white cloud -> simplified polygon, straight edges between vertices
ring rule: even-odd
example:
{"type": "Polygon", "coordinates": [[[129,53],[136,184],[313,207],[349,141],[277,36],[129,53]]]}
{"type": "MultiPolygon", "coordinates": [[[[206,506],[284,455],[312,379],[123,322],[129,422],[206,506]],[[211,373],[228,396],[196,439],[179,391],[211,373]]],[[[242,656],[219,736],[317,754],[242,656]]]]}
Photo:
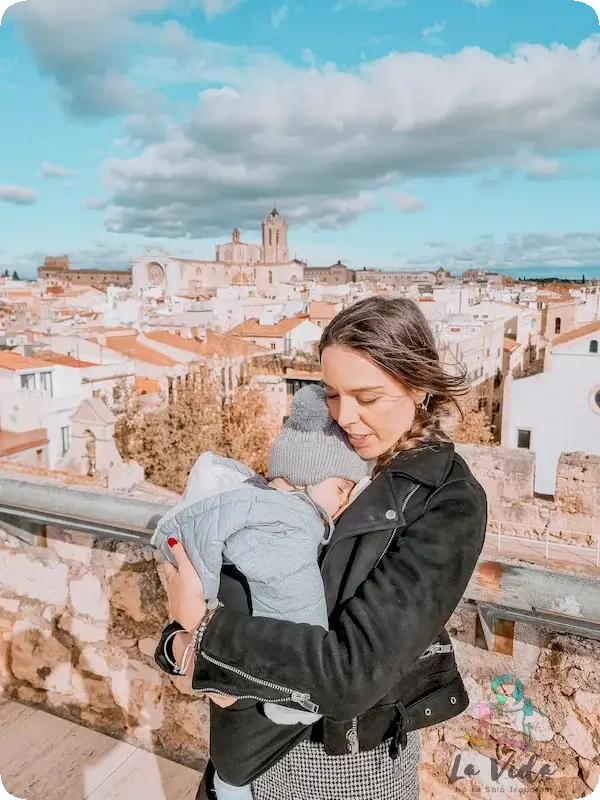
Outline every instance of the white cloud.
{"type": "Polygon", "coordinates": [[[481,8],[489,7],[491,5],[496,1],[494,0],[465,0],[463,1],[481,8]]]}
{"type": "Polygon", "coordinates": [[[429,252],[405,262],[406,266],[437,266],[442,265],[457,271],[473,268],[557,267],[572,266],[574,270],[597,265],[600,248],[600,231],[592,232],[583,232],[572,231],[551,233],[545,232],[521,234],[511,234],[499,241],[489,234],[479,236],[472,244],[459,247],[452,247],[440,242],[429,243],[436,253],[429,252]]]}
{"type": "Polygon", "coordinates": [[[15,185],[0,185],[0,202],[5,202],[17,205],[30,205],[36,202],[39,193],[35,190],[15,185]]]}
{"type": "Polygon", "coordinates": [[[104,210],[108,207],[109,203],[108,199],[102,198],[89,198],[85,203],[86,208],[90,210],[97,210],[99,211],[104,210]]]}
{"type": "Polygon", "coordinates": [[[289,14],[289,6],[285,4],[271,11],[271,23],[272,27],[276,29],[288,18],[289,14]]]}
{"type": "Polygon", "coordinates": [[[64,168],[49,162],[42,162],[41,165],[40,171],[37,173],[39,177],[48,178],[66,178],[78,176],[78,170],[74,169],[64,168]]]}
{"type": "MultiPolygon", "coordinates": [[[[41,71],[52,76],[58,84],[63,102],[71,113],[81,116],[105,116],[152,108],[155,112],[162,99],[152,90],[136,85],[130,74],[136,51],[144,47],[152,50],[155,56],[164,52],[175,53],[180,63],[190,56],[189,48],[196,44],[182,27],[172,20],[160,24],[152,21],[182,4],[177,0],[107,0],[91,3],[80,0],[28,0],[17,5],[13,17],[31,48],[41,71]]],[[[230,12],[244,0],[186,0],[187,9],[200,8],[209,18],[230,12]]]]}
{"type": "Polygon", "coordinates": [[[446,21],[435,22],[432,26],[423,29],[421,36],[424,41],[429,44],[434,44],[439,46],[443,44],[442,35],[445,32],[447,25],[446,21]]]}
{"type": "Polygon", "coordinates": [[[395,53],[344,72],[332,64],[297,68],[267,55],[242,50],[233,66],[219,62],[205,65],[216,91],[202,97],[187,119],[168,128],[162,140],[149,144],[136,157],[107,160],[101,169],[106,186],[114,191],[111,230],[178,237],[221,236],[235,225],[253,228],[276,196],[283,212],[292,220],[323,225],[342,224],[369,209],[365,199],[382,189],[416,177],[487,174],[491,169],[520,170],[532,177],[552,178],[562,151],[596,151],[600,137],[600,37],[591,37],[575,49],[559,46],[525,45],[503,58],[474,47],[442,57],[420,53],[395,53]]]}
{"type": "Polygon", "coordinates": [[[400,212],[405,213],[411,213],[423,210],[426,205],[423,200],[406,192],[394,191],[391,194],[393,203],[400,212]]]}
{"type": "Polygon", "coordinates": [[[518,153],[514,160],[515,167],[529,177],[535,179],[546,179],[555,178],[561,172],[561,166],[559,161],[554,158],[548,158],[525,151],[518,153]]]}

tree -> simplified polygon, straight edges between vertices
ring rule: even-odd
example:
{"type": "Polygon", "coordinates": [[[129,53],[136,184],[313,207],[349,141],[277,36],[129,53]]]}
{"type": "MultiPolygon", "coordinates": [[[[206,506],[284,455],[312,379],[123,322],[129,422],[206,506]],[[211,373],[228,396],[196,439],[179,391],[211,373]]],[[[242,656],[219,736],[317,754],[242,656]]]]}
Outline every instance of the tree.
{"type": "Polygon", "coordinates": [[[119,416],[114,439],[124,460],[134,459],[142,465],[149,481],[179,493],[184,491],[189,473],[195,461],[202,452],[209,450],[215,453],[240,460],[264,475],[267,469],[268,455],[276,430],[269,417],[265,392],[249,383],[238,387],[226,403],[221,386],[207,368],[201,368],[188,374],[187,378],[175,382],[168,402],[158,410],[144,413],[142,405],[131,393],[123,399],[124,412],[119,416]]]}
{"type": "Polygon", "coordinates": [[[9,273],[8,269],[5,269],[5,270],[2,277],[7,278],[9,277],[9,273]]]}
{"type": "Polygon", "coordinates": [[[12,280],[17,281],[21,280],[16,270],[14,270],[12,276],[12,280]]]}
{"type": "Polygon", "coordinates": [[[493,445],[495,442],[489,418],[485,410],[478,410],[475,408],[464,410],[462,418],[453,433],[452,438],[456,443],[461,444],[493,445]]]}

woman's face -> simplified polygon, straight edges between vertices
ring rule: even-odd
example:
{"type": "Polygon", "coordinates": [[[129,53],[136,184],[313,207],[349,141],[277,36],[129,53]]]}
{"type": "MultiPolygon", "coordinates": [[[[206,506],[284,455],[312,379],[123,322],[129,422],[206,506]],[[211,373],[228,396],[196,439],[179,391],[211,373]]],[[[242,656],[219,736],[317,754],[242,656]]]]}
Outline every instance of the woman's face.
{"type": "Polygon", "coordinates": [[[333,344],[324,350],[321,357],[323,385],[326,389],[329,409],[332,416],[348,435],[350,442],[360,456],[366,460],[374,459],[389,451],[412,426],[417,404],[424,399],[426,393],[420,393],[414,398],[377,366],[356,352],[333,344]]]}

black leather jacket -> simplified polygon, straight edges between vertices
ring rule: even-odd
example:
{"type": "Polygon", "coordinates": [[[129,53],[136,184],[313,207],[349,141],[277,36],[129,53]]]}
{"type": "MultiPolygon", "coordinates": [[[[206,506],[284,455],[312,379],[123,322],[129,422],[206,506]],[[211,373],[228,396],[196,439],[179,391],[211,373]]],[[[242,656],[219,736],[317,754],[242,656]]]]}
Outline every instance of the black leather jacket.
{"type": "MultiPolygon", "coordinates": [[[[215,613],[202,640],[194,671],[193,688],[200,692],[217,692],[241,698],[227,710],[211,705],[211,759],[222,779],[236,786],[251,782],[305,737],[322,742],[329,754],[355,753],[389,740],[392,759],[405,744],[407,732],[446,721],[464,711],[469,703],[445,625],[458,605],[474,571],[483,546],[487,517],[486,494],[452,444],[442,442],[402,453],[366,489],[340,518],[330,543],[321,552],[320,561],[330,617],[330,629],[247,615],[251,604],[242,576],[223,574],[220,597],[227,605],[215,613]],[[316,725],[274,725],[261,711],[262,700],[322,713],[323,717],[316,725]]],[[[169,625],[156,652],[157,664],[169,672],[163,647],[169,625]]]]}

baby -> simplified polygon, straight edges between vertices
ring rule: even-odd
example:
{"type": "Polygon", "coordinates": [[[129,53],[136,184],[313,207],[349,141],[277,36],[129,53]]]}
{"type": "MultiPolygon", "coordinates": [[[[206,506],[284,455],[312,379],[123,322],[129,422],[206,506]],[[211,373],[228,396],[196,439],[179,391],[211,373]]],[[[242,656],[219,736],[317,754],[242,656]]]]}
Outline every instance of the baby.
{"type": "MultiPolygon", "coordinates": [[[[190,474],[186,491],[181,501],[160,520],[151,541],[171,563],[175,563],[167,542],[172,537],[181,542],[202,580],[207,601],[217,597],[223,563],[232,563],[246,578],[251,597],[253,614],[328,627],[327,605],[318,562],[319,547],[328,542],[333,532],[334,520],[369,482],[370,464],[360,458],[348,443],[346,436],[330,416],[323,387],[310,385],[300,390],[292,400],[289,418],[274,442],[270,454],[268,480],[238,461],[205,453],[199,458],[190,474]]],[[[320,717],[311,710],[302,711],[265,701],[264,714],[277,724],[312,724],[320,717]]],[[[233,787],[215,775],[215,790],[219,800],[252,800],[250,786],[233,787]]]]}

